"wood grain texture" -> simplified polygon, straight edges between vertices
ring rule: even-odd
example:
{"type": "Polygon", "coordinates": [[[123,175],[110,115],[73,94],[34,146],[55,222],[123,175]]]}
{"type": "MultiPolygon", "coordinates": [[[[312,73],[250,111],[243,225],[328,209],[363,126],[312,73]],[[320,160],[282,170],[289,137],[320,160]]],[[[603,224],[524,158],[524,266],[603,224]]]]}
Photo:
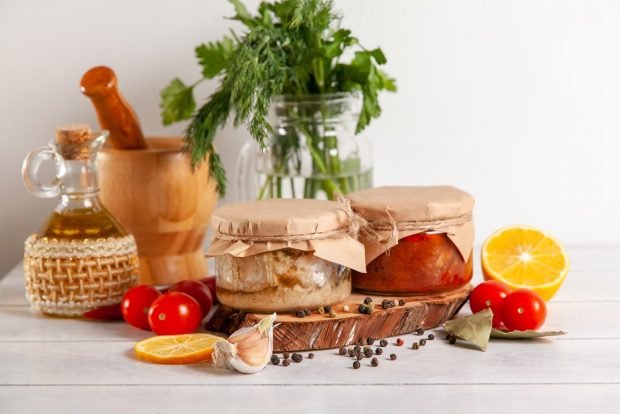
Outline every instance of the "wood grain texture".
{"type": "Polygon", "coordinates": [[[101,190],[100,196],[103,203],[129,232],[136,237],[140,259],[140,283],[157,284],[168,284],[185,279],[197,279],[207,276],[206,262],[203,253],[203,242],[209,219],[217,201],[216,184],[210,176],[208,162],[203,162],[195,171],[191,169],[189,155],[184,152],[182,138],[149,138],[147,150],[125,150],[103,149],[98,156],[99,179],[101,190]]]}
{"type": "MultiPolygon", "coordinates": [[[[359,338],[382,338],[410,333],[419,328],[427,329],[436,327],[442,324],[459,310],[469,294],[471,287],[467,285],[459,289],[442,294],[412,297],[403,297],[371,296],[375,305],[375,310],[372,315],[360,314],[357,309],[367,295],[353,294],[342,304],[333,307],[337,314],[334,318],[319,314],[314,309],[311,316],[301,318],[288,314],[279,314],[275,323],[280,325],[274,331],[274,350],[278,352],[283,351],[298,351],[335,348],[355,343],[359,338]],[[382,310],[381,303],[384,299],[401,299],[407,301],[404,305],[382,310]],[[349,305],[349,313],[342,310],[343,305],[349,305]]],[[[251,326],[267,315],[263,314],[242,312],[222,305],[216,312],[208,325],[209,330],[229,334],[242,327],[251,326]]]]}
{"type": "Polygon", "coordinates": [[[63,413],[81,413],[87,406],[89,414],[108,414],[112,412],[137,413],[151,412],[164,413],[190,413],[203,411],[229,413],[249,413],[248,407],[254,407],[253,412],[275,414],[306,414],[373,411],[391,413],[403,412],[403,407],[415,407],[415,411],[425,413],[465,413],[472,414],[493,413],[556,413],[561,402],[562,414],[574,414],[612,412],[611,407],[620,405],[620,384],[572,385],[422,385],[365,386],[361,384],[349,385],[325,385],[308,388],[291,385],[273,387],[184,385],[180,386],[101,386],[97,387],[51,386],[30,387],[26,386],[0,387],[0,398],[4,412],[25,414],[54,412],[63,413]],[[458,401],[458,408],[447,400],[458,401]]]}

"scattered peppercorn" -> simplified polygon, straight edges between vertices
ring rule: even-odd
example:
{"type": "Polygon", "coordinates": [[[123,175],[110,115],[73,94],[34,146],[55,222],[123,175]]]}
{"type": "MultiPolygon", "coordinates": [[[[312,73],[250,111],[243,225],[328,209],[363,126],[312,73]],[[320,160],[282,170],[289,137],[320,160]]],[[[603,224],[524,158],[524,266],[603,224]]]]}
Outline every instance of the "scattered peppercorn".
{"type": "Polygon", "coordinates": [[[325,312],[325,308],[321,306],[322,307],[319,307],[317,311],[318,311],[319,314],[323,315],[325,312]]]}
{"type": "Polygon", "coordinates": [[[359,345],[355,345],[353,348],[356,353],[360,351],[361,351],[361,347],[359,345]]]}
{"type": "Polygon", "coordinates": [[[297,310],[295,313],[296,316],[300,318],[304,318],[306,315],[304,311],[302,310],[297,310]]]}
{"type": "Polygon", "coordinates": [[[426,339],[420,339],[419,341],[419,345],[421,346],[425,346],[426,344],[426,339]]]}
{"type": "Polygon", "coordinates": [[[367,297],[365,298],[363,303],[367,305],[371,303],[372,302],[373,302],[372,298],[371,297],[367,297]]]}
{"type": "Polygon", "coordinates": [[[396,345],[398,346],[402,346],[404,344],[404,340],[401,338],[397,338],[396,341],[396,345]]]}
{"type": "Polygon", "coordinates": [[[356,352],[352,349],[351,348],[348,350],[348,354],[350,357],[354,357],[356,354],[356,352]]]}
{"type": "Polygon", "coordinates": [[[307,357],[309,359],[314,359],[314,355],[315,356],[313,353],[309,353],[307,357]]]}
{"type": "Polygon", "coordinates": [[[412,349],[417,350],[419,349],[419,344],[416,342],[415,341],[412,345],[412,349]]]}
{"type": "Polygon", "coordinates": [[[395,360],[397,359],[397,355],[395,354],[390,354],[390,360],[395,360]]]}
{"type": "Polygon", "coordinates": [[[324,306],[323,309],[324,307],[324,312],[329,313],[332,311],[332,307],[330,306],[324,306]]]}
{"type": "Polygon", "coordinates": [[[334,310],[330,310],[328,314],[328,317],[333,318],[335,318],[337,315],[335,311],[334,310]]]}
{"type": "Polygon", "coordinates": [[[369,345],[373,345],[375,340],[374,338],[370,338],[370,337],[366,339],[366,343],[369,345]]]}
{"type": "Polygon", "coordinates": [[[348,305],[343,305],[342,310],[345,312],[349,312],[350,309],[348,305]]]}
{"type": "Polygon", "coordinates": [[[307,310],[304,310],[304,312],[306,316],[310,316],[311,315],[311,311],[309,309],[305,309],[307,310]]]}
{"type": "Polygon", "coordinates": [[[394,307],[394,300],[384,299],[381,305],[383,309],[388,309],[394,307]]]}
{"type": "Polygon", "coordinates": [[[289,366],[291,362],[290,359],[285,359],[282,361],[282,365],[285,367],[288,367],[289,366]]]}
{"type": "Polygon", "coordinates": [[[372,357],[374,355],[374,351],[373,353],[372,349],[365,349],[364,352],[364,356],[368,358],[372,357]]]}
{"type": "Polygon", "coordinates": [[[355,369],[359,369],[361,365],[359,361],[358,362],[357,360],[353,362],[353,368],[355,369]]]}
{"type": "Polygon", "coordinates": [[[428,335],[428,340],[434,340],[435,338],[434,333],[433,335],[432,333],[428,335]]]}
{"type": "Polygon", "coordinates": [[[375,353],[377,355],[381,355],[383,353],[383,349],[381,348],[376,348],[375,353]]]}
{"type": "Polygon", "coordinates": [[[380,344],[381,347],[386,347],[388,345],[388,341],[384,339],[382,339],[379,344],[380,344]]]}
{"type": "Polygon", "coordinates": [[[378,359],[375,357],[371,359],[371,364],[373,367],[377,367],[379,364],[378,359]]]}
{"type": "Polygon", "coordinates": [[[356,358],[357,360],[361,360],[365,357],[364,356],[361,352],[356,354],[356,358]]]}
{"type": "Polygon", "coordinates": [[[453,345],[454,344],[458,341],[457,340],[456,336],[452,335],[448,340],[449,344],[453,345]]]}
{"type": "Polygon", "coordinates": [[[340,347],[339,350],[339,355],[343,356],[347,354],[347,351],[345,347],[340,347]]]}
{"type": "Polygon", "coordinates": [[[280,362],[280,358],[276,355],[274,353],[271,357],[271,361],[273,365],[279,365],[280,362]]]}
{"type": "Polygon", "coordinates": [[[415,332],[416,335],[423,335],[424,333],[424,329],[422,328],[418,328],[415,332]]]}
{"type": "Polygon", "coordinates": [[[291,357],[291,358],[294,362],[299,363],[303,360],[303,356],[302,355],[297,353],[293,353],[291,357]]]}
{"type": "Polygon", "coordinates": [[[283,358],[285,359],[289,359],[290,355],[290,353],[288,352],[283,352],[283,358]]]}
{"type": "Polygon", "coordinates": [[[404,306],[406,303],[407,302],[403,299],[399,299],[398,303],[400,306],[404,306]]]}

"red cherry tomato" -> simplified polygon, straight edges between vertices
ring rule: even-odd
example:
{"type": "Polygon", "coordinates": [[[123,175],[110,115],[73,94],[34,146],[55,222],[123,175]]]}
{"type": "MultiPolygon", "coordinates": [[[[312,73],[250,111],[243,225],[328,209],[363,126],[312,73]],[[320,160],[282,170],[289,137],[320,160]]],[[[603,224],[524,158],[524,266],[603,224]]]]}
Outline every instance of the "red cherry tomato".
{"type": "Polygon", "coordinates": [[[161,294],[157,289],[149,285],[139,285],[128,290],[124,295],[121,302],[121,312],[124,320],[132,326],[145,330],[150,330],[148,319],[148,312],[151,305],[161,294]]]}
{"type": "Polygon", "coordinates": [[[202,283],[208,287],[211,293],[214,305],[218,304],[219,300],[217,299],[216,290],[216,277],[214,276],[211,276],[198,280],[202,283]]]}
{"type": "Polygon", "coordinates": [[[186,334],[194,332],[200,324],[202,319],[202,312],[199,303],[193,298],[186,293],[178,292],[170,292],[163,295],[154,301],[149,310],[148,317],[149,324],[152,330],[158,335],[169,335],[186,334]]]}
{"type": "Polygon", "coordinates": [[[213,305],[213,300],[211,292],[207,286],[199,281],[193,280],[184,280],[174,284],[167,290],[170,292],[183,292],[194,298],[199,304],[201,308],[203,318],[207,316],[213,305]]]}
{"type": "Polygon", "coordinates": [[[469,303],[473,314],[490,307],[493,312],[493,327],[497,328],[501,327],[502,322],[500,314],[500,305],[504,298],[506,298],[511,291],[509,287],[503,283],[498,281],[487,281],[480,284],[474,288],[470,295],[469,303]]]}
{"type": "Polygon", "coordinates": [[[115,303],[115,304],[99,307],[86,312],[83,315],[84,318],[95,320],[123,320],[123,316],[121,310],[121,303],[115,303]]]}
{"type": "Polygon", "coordinates": [[[545,321],[547,313],[545,301],[535,292],[528,289],[518,289],[506,297],[502,302],[500,309],[500,314],[503,324],[510,330],[536,330],[542,326],[545,321]]]}

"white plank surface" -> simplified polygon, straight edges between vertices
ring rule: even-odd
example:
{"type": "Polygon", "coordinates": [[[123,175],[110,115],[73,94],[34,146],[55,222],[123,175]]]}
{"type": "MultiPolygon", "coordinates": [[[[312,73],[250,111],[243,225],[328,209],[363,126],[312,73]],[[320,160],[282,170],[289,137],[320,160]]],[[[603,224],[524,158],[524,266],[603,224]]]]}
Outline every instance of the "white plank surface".
{"type": "MultiPolygon", "coordinates": [[[[21,269],[19,265],[0,282],[0,413],[25,412],[82,412],[86,406],[89,412],[108,412],[121,409],[142,412],[171,412],[192,411],[280,413],[284,412],[313,413],[372,410],[422,410],[426,412],[510,413],[535,412],[614,412],[620,400],[620,313],[620,246],[588,246],[569,249],[572,267],[565,284],[549,306],[549,317],[545,328],[567,330],[568,336],[530,342],[493,341],[485,353],[435,340],[417,351],[391,345],[386,352],[399,354],[396,362],[381,358],[379,368],[372,368],[365,363],[359,371],[350,368],[352,361],[331,351],[315,352],[316,358],[288,368],[269,366],[258,375],[243,375],[217,370],[205,364],[193,366],[161,366],[139,362],[133,358],[132,347],[135,342],[150,335],[121,323],[105,323],[44,317],[30,311],[25,300],[21,269]]],[[[406,334],[407,344],[418,337],[406,334]]]]}

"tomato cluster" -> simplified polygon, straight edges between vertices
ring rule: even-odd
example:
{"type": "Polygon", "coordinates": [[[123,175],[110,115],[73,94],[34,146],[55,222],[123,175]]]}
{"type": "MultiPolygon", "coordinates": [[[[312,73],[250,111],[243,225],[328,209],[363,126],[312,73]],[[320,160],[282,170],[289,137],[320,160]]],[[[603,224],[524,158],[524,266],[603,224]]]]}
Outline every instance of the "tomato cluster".
{"type": "Polygon", "coordinates": [[[542,326],[546,318],[547,313],[545,301],[534,291],[527,289],[520,289],[513,291],[506,285],[498,281],[485,281],[480,284],[471,292],[470,299],[470,308],[474,314],[484,309],[489,308],[493,311],[493,327],[497,329],[505,328],[511,331],[516,330],[536,330],[542,326]]]}
{"type": "Polygon", "coordinates": [[[121,304],[121,312],[125,321],[135,327],[145,330],[151,330],[158,335],[171,335],[193,333],[210,311],[214,302],[215,293],[210,290],[212,278],[207,278],[200,281],[188,280],[180,281],[161,291],[150,285],[139,285],[127,291],[123,297],[121,304]]]}

